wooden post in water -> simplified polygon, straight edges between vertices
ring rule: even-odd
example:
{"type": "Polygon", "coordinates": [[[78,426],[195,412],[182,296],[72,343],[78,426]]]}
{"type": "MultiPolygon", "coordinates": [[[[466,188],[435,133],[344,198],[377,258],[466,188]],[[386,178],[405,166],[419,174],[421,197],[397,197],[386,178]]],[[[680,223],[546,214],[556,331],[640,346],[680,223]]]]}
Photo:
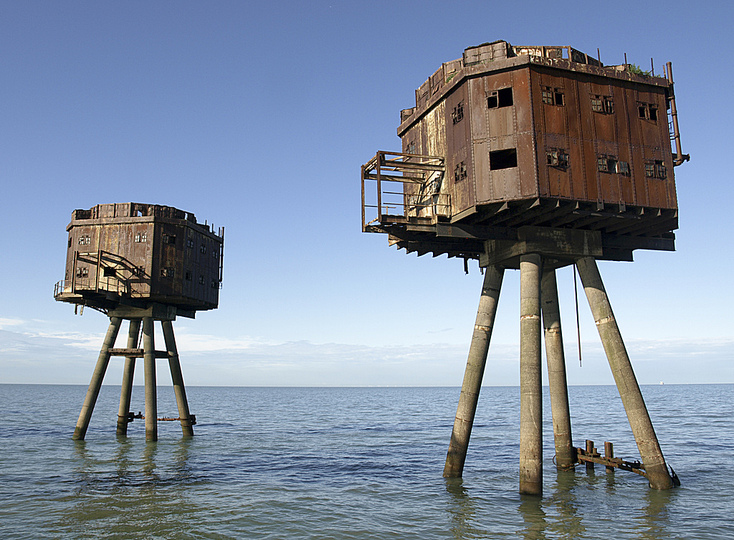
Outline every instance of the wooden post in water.
{"type": "MultiPolygon", "coordinates": [[[[126,436],[129,422],[128,417],[130,410],[130,406],[132,391],[136,358],[135,356],[129,356],[125,358],[122,382],[116,434],[119,436],[126,436]]],[[[129,323],[129,328],[127,346],[128,349],[135,349],[138,347],[141,323],[141,319],[131,319],[129,323]]]]}
{"type": "Polygon", "coordinates": [[[576,453],[572,443],[571,423],[565,363],[555,269],[544,270],[541,282],[541,297],[550,394],[552,412],[556,465],[558,469],[571,469],[576,461],[576,453]]]}
{"type": "Polygon", "coordinates": [[[531,495],[542,495],[542,389],[541,366],[541,316],[540,285],[542,259],[540,255],[533,253],[520,256],[521,286],[520,315],[520,381],[521,403],[520,428],[520,493],[531,495]]]}
{"type": "Polygon", "coordinates": [[[156,376],[154,334],[154,325],[152,317],[143,317],[144,369],[145,399],[145,423],[146,441],[157,441],[157,399],[156,376]]]}
{"type": "Polygon", "coordinates": [[[162,325],[163,331],[168,357],[174,391],[176,397],[178,409],[182,430],[184,436],[193,436],[194,434],[190,413],[186,396],[183,377],[176,345],[172,322],[168,320],[163,320],[162,325]]]}
{"type": "Polygon", "coordinates": [[[488,266],[485,271],[482,291],[463,381],[462,388],[443,473],[444,477],[461,477],[462,475],[482,381],[503,277],[504,269],[496,266],[488,266]]]}
{"type": "Polygon", "coordinates": [[[607,358],[641,456],[650,486],[655,489],[669,489],[674,486],[669,473],[656,435],[617,324],[595,260],[591,256],[577,260],[577,266],[607,358]]]}
{"type": "MultiPolygon", "coordinates": [[[[614,458],[613,443],[606,441],[604,443],[604,457],[610,459],[614,458]]],[[[610,473],[614,473],[614,467],[607,465],[606,468],[606,472],[610,473]]]]}
{"type": "Polygon", "coordinates": [[[113,347],[117,337],[122,320],[118,317],[110,317],[110,323],[99,354],[97,363],[94,371],[86,394],[84,403],[77,422],[74,433],[72,437],[75,440],[83,440],[85,436],[99,393],[110,358],[110,349],[113,347]]]}

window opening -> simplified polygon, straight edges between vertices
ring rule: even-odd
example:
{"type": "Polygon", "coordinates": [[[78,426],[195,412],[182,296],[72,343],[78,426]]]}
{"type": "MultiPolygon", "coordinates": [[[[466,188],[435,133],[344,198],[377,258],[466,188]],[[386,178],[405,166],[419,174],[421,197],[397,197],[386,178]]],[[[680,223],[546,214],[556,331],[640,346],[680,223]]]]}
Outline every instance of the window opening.
{"type": "Polygon", "coordinates": [[[553,167],[565,170],[569,164],[569,156],[565,150],[556,148],[551,148],[546,151],[547,165],[553,167]]]}
{"type": "Polygon", "coordinates": [[[499,108],[511,106],[513,105],[513,99],[512,88],[508,87],[490,92],[487,101],[488,108],[499,108]]]}
{"type": "Polygon", "coordinates": [[[187,247],[189,248],[193,248],[195,245],[195,243],[193,239],[189,238],[187,240],[187,247]]]}
{"type": "Polygon", "coordinates": [[[542,101],[547,104],[559,106],[563,106],[565,103],[563,90],[560,88],[555,88],[546,86],[542,88],[542,101]]]}
{"type": "Polygon", "coordinates": [[[161,268],[161,277],[172,278],[174,277],[175,273],[175,271],[173,267],[163,267],[165,268],[161,268]]]}
{"type": "Polygon", "coordinates": [[[462,120],[464,115],[463,108],[463,101],[458,103],[456,107],[453,108],[452,115],[452,120],[454,125],[458,123],[462,120]]]}
{"type": "Polygon", "coordinates": [[[91,239],[89,235],[83,235],[78,238],[78,244],[81,245],[88,245],[91,243],[91,239]]]}
{"type": "Polygon", "coordinates": [[[185,273],[185,280],[187,281],[191,281],[192,279],[192,273],[190,270],[186,270],[185,273]]]}
{"type": "Polygon", "coordinates": [[[204,276],[201,274],[200,273],[198,281],[200,285],[203,285],[205,282],[204,276]]]}
{"type": "Polygon", "coordinates": [[[86,267],[78,267],[77,269],[76,276],[79,278],[87,278],[88,276],[88,268],[86,267]]]}
{"type": "Polygon", "coordinates": [[[490,152],[490,170],[496,170],[517,167],[517,153],[515,147],[510,149],[500,150],[490,152]]]}
{"type": "Polygon", "coordinates": [[[135,243],[143,243],[147,242],[147,232],[142,232],[140,233],[136,233],[134,239],[135,243]]]}
{"type": "Polygon", "coordinates": [[[659,160],[651,161],[645,163],[645,173],[646,177],[652,178],[667,179],[667,171],[663,161],[659,160]]]}
{"type": "Polygon", "coordinates": [[[115,277],[116,275],[116,271],[114,268],[110,267],[104,267],[103,270],[103,276],[106,277],[115,277]]]}
{"type": "Polygon", "coordinates": [[[591,96],[591,105],[592,111],[604,114],[614,114],[614,106],[613,99],[609,96],[597,95],[591,96]]]}
{"type": "Polygon", "coordinates": [[[454,173],[454,177],[455,183],[460,182],[467,178],[467,169],[464,161],[462,161],[455,166],[454,173]]]}
{"type": "Polygon", "coordinates": [[[176,237],[175,235],[163,234],[163,243],[166,244],[171,245],[175,245],[176,241],[176,237]]]}
{"type": "Polygon", "coordinates": [[[203,254],[205,254],[207,252],[207,248],[206,244],[201,244],[200,248],[200,252],[203,254]]]}
{"type": "Polygon", "coordinates": [[[656,104],[642,103],[638,103],[638,115],[640,119],[645,119],[649,120],[653,122],[657,122],[658,116],[658,110],[656,104]]]}

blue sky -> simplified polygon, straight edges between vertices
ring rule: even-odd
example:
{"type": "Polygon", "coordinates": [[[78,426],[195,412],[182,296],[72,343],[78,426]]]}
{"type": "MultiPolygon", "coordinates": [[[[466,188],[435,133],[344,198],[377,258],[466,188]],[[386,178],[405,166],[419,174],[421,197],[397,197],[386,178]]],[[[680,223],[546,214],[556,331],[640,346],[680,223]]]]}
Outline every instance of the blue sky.
{"type": "MultiPolygon", "coordinates": [[[[175,324],[187,385],[460,385],[482,280],[475,264],[465,276],[461,260],[411,256],[388,247],[386,237],[360,232],[359,167],[379,150],[398,150],[399,111],[414,104],[414,90],[444,62],[460,57],[464,48],[500,38],[517,45],[569,45],[614,64],[627,59],[643,67],[673,62],[683,146],[692,161],[676,169],[681,224],[675,253],[637,252],[635,263],[599,263],[640,383],[734,382],[734,341],[729,308],[733,304],[728,201],[734,200],[730,166],[732,73],[726,66],[733,7],[703,3],[629,2],[510,3],[342,2],[62,2],[30,0],[0,3],[0,107],[2,118],[0,164],[5,232],[0,238],[0,382],[87,384],[107,325],[106,317],[91,310],[75,317],[72,305],[53,302],[53,284],[63,277],[67,226],[72,210],[112,202],[148,202],[175,206],[226,229],[223,290],[219,309],[175,324]]],[[[583,296],[581,316],[583,368],[576,359],[572,273],[561,270],[559,280],[571,385],[613,383],[583,296]]],[[[518,384],[519,273],[506,274],[485,384],[518,384]]],[[[112,361],[105,383],[120,384],[119,359],[112,361]]]]}

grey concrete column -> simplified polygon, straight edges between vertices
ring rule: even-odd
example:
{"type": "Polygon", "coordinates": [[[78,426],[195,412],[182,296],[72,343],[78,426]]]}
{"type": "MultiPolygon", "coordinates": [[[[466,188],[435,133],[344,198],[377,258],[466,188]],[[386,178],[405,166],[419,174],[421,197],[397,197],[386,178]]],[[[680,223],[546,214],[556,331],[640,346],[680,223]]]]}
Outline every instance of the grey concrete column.
{"type": "Polygon", "coordinates": [[[113,347],[117,337],[122,320],[118,317],[111,317],[109,326],[100,351],[95,369],[86,394],[84,403],[77,422],[73,436],[73,440],[83,440],[85,436],[99,393],[110,358],[109,349],[113,347]]]}
{"type": "Polygon", "coordinates": [[[541,299],[546,351],[549,379],[549,384],[552,412],[556,462],[557,469],[571,469],[576,461],[576,453],[572,443],[572,435],[565,363],[556,278],[556,273],[554,269],[550,269],[543,272],[541,283],[541,299]]]}
{"type": "Polygon", "coordinates": [[[486,268],[481,296],[466,367],[460,397],[443,474],[444,477],[461,477],[462,475],[482,381],[504,272],[502,268],[491,266],[486,268]]]}
{"type": "MultiPolygon", "coordinates": [[[[136,357],[125,357],[120,400],[118,412],[117,431],[117,436],[126,436],[128,427],[128,414],[130,410],[130,406],[136,357]]],[[[130,319],[127,346],[128,349],[135,349],[138,347],[141,323],[141,319],[130,319]]]]}
{"type": "Polygon", "coordinates": [[[541,366],[541,313],[540,290],[542,258],[537,254],[525,254],[520,259],[521,284],[520,321],[520,381],[521,403],[520,428],[520,493],[531,495],[542,495],[542,389],[541,366]]]}
{"type": "Polygon", "coordinates": [[[144,317],[143,322],[144,367],[145,391],[145,421],[146,441],[157,441],[157,398],[156,377],[154,331],[154,323],[152,317],[144,317]]]}
{"type": "Polygon", "coordinates": [[[605,352],[643,462],[650,486],[655,489],[668,489],[674,486],[670,476],[657,438],[617,324],[595,260],[589,257],[577,260],[577,266],[605,352]]]}
{"type": "Polygon", "coordinates": [[[193,436],[194,432],[192,426],[182,373],[173,330],[173,326],[171,321],[162,321],[163,332],[166,345],[174,392],[176,397],[182,430],[184,436],[193,436]]]}

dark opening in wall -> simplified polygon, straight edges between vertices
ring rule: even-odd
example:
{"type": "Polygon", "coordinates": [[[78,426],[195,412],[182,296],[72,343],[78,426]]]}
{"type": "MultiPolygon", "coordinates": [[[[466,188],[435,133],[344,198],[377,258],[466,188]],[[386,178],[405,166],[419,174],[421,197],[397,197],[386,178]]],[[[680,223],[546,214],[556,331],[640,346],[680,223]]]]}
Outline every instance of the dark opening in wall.
{"type": "Polygon", "coordinates": [[[490,170],[496,170],[517,167],[517,155],[515,147],[510,149],[500,150],[490,152],[490,170]]]}
{"type": "Polygon", "coordinates": [[[499,108],[511,106],[513,105],[513,100],[512,87],[491,91],[487,99],[488,108],[499,108]]]}

